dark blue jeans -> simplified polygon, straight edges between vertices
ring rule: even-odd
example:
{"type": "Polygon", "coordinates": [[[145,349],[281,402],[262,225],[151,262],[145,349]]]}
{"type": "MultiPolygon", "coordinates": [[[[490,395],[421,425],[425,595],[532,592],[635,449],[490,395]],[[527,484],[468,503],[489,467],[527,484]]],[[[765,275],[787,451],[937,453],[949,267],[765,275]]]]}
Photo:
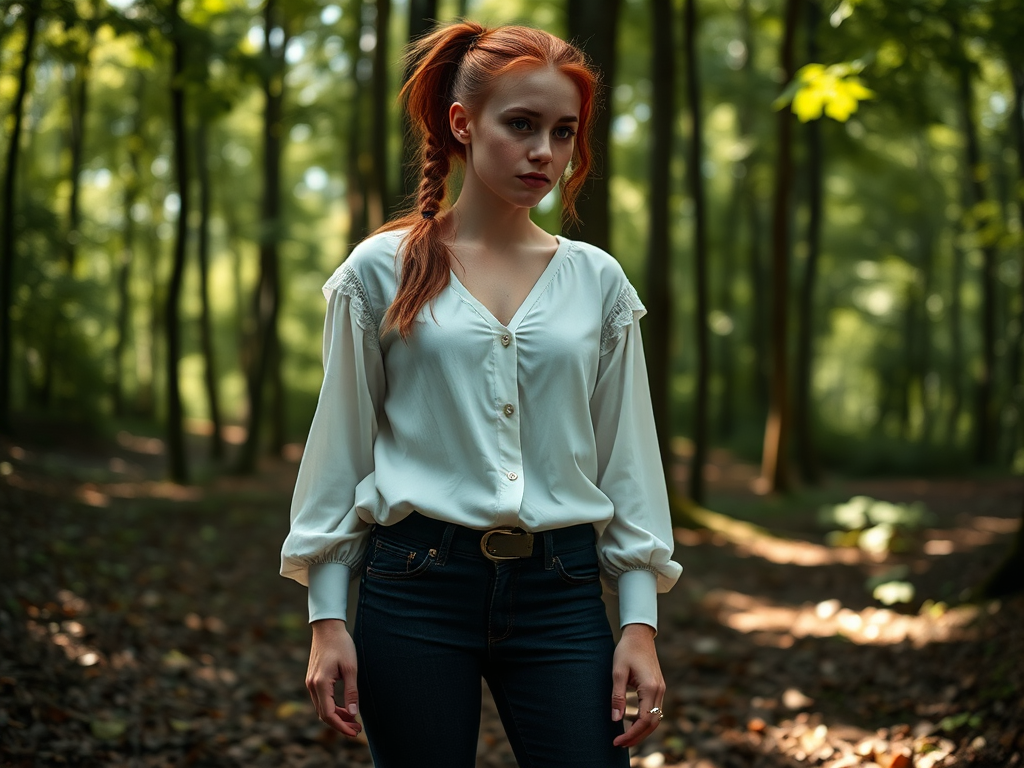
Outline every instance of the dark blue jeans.
{"type": "Polygon", "coordinates": [[[354,632],[358,658],[360,709],[376,768],[474,768],[481,710],[481,677],[487,680],[511,745],[521,768],[624,768],[629,766],[628,750],[611,744],[624,725],[611,720],[611,672],[614,644],[602,599],[593,525],[583,525],[535,535],[534,556],[497,563],[486,558],[480,550],[480,532],[413,514],[397,525],[373,529],[366,555],[354,632]]]}

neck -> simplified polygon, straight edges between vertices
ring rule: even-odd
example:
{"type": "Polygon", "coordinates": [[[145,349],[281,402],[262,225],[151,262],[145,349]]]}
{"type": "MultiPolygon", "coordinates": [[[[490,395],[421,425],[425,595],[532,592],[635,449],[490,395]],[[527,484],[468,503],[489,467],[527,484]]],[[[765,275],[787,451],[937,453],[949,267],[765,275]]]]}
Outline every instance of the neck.
{"type": "Polygon", "coordinates": [[[473,171],[471,165],[467,164],[465,177],[459,197],[452,207],[453,219],[457,240],[474,241],[484,245],[493,244],[504,249],[512,245],[535,241],[539,234],[545,234],[530,218],[530,209],[510,204],[496,196],[479,178],[473,171]]]}

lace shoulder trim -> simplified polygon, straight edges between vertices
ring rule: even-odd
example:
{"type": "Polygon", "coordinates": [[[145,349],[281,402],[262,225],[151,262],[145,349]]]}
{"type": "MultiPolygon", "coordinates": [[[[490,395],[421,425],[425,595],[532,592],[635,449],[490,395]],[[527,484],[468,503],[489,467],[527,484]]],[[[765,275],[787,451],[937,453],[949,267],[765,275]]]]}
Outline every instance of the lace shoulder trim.
{"type": "Polygon", "coordinates": [[[349,298],[351,313],[356,322],[365,333],[368,346],[375,350],[379,350],[379,322],[373,309],[368,293],[352,267],[347,264],[342,264],[325,284],[322,289],[325,297],[329,298],[332,291],[337,291],[349,298]]]}
{"type": "Polygon", "coordinates": [[[613,350],[626,328],[631,325],[634,319],[634,313],[640,313],[640,317],[647,311],[633,286],[627,281],[618,295],[602,326],[600,348],[600,355],[604,356],[613,350]]]}

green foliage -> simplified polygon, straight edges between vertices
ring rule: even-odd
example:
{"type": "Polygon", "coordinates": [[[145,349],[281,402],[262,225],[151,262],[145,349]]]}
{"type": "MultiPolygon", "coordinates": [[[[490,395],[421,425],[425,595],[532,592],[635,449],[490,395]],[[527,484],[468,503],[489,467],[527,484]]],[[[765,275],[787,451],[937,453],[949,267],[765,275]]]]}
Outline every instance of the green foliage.
{"type": "MultiPolygon", "coordinates": [[[[17,216],[12,375],[16,408],[100,423],[111,418],[119,274],[129,262],[129,326],[120,381],[129,414],[159,423],[164,365],[162,314],[177,207],[168,111],[170,34],[182,34],[189,51],[184,80],[191,132],[207,125],[213,200],[210,275],[219,391],[232,424],[246,421],[244,372],[260,241],[271,236],[280,244],[283,297],[281,320],[288,439],[301,439],[313,414],[321,375],[319,286],[344,258],[355,235],[347,199],[363,192],[347,172],[349,142],[359,132],[386,131],[394,159],[401,141],[396,109],[385,126],[369,126],[367,105],[357,98],[375,33],[372,5],[349,0],[281,3],[287,35],[284,110],[283,220],[273,227],[261,217],[263,80],[270,74],[260,5],[240,0],[183,3],[180,27],[171,29],[166,3],[144,0],[130,4],[44,2],[15,198],[17,216]],[[69,232],[71,85],[88,73],[79,231],[69,232]],[[63,266],[70,238],[79,250],[73,274],[63,266]],[[129,221],[135,228],[130,252],[125,242],[129,221]]],[[[1024,19],[1015,0],[859,0],[823,5],[824,19],[813,32],[826,62],[857,62],[856,66],[808,61],[805,27],[798,38],[799,75],[788,94],[805,118],[833,112],[820,126],[825,154],[825,221],[814,305],[812,398],[818,450],[825,466],[850,473],[939,473],[966,467],[973,425],[972,400],[981,343],[980,247],[999,249],[997,400],[1001,409],[1000,461],[1024,456],[1024,403],[1013,361],[1020,345],[1022,233],[1019,162],[1012,145],[1012,67],[1023,66],[1024,19]],[[956,81],[965,67],[972,75],[984,164],[976,170],[991,193],[985,205],[969,200],[956,81]]],[[[764,423],[763,326],[753,307],[765,295],[769,200],[773,179],[778,50],[782,32],[778,5],[761,0],[712,0],[702,4],[698,42],[706,127],[704,174],[707,183],[712,295],[714,441],[756,461],[764,423]],[[718,426],[731,408],[732,426],[718,426]]],[[[654,161],[668,163],[672,171],[674,334],[672,381],[674,430],[684,435],[690,430],[695,364],[691,204],[684,191],[689,123],[680,84],[678,133],[673,157],[650,158],[650,20],[647,2],[623,0],[618,73],[605,92],[614,137],[609,149],[613,251],[643,295],[648,171],[654,161]]],[[[193,240],[190,244],[182,322],[184,340],[182,385],[188,418],[207,419],[198,328],[199,300],[193,240]]],[[[23,15],[7,2],[0,14],[0,143],[6,148],[24,37],[23,15]]],[[[518,19],[560,33],[565,25],[562,5],[534,0],[476,1],[471,13],[489,25],[518,19]]],[[[793,213],[794,284],[806,263],[805,141],[796,133],[797,193],[793,213]]],[[[395,57],[405,37],[405,20],[396,3],[388,38],[395,57]]],[[[556,230],[560,211],[553,198],[534,213],[541,226],[556,230]]],[[[395,94],[402,74],[396,65],[389,84],[395,94]]]]}
{"type": "MultiPolygon", "coordinates": [[[[877,500],[867,496],[855,496],[844,503],[819,507],[818,525],[830,531],[825,538],[832,546],[857,546],[869,553],[881,555],[887,552],[904,552],[912,549],[916,546],[915,532],[934,522],[934,517],[921,502],[898,504],[877,500]]],[[[871,585],[871,589],[894,579],[887,578],[871,585]]]]}

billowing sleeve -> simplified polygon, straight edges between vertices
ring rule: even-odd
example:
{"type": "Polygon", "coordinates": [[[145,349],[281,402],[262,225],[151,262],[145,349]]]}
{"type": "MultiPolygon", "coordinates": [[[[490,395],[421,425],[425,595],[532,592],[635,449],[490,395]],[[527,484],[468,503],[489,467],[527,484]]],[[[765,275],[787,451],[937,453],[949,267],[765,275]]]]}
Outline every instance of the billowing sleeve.
{"type": "Polygon", "coordinates": [[[290,512],[290,528],[281,552],[281,575],[309,586],[309,620],[346,618],[349,574],[361,562],[369,527],[358,515],[357,499],[366,498],[375,485],[373,451],[385,390],[385,377],[378,337],[378,323],[365,289],[352,268],[344,264],[324,286],[327,305],[323,342],[324,378],[316,410],[300,464],[290,512]]]}
{"type": "Polygon", "coordinates": [[[643,623],[657,629],[657,593],[666,592],[675,584],[683,568],[672,560],[673,538],[666,485],[661,463],[639,323],[646,311],[634,288],[626,280],[603,324],[598,378],[590,404],[598,453],[598,486],[614,504],[614,515],[598,538],[598,553],[610,587],[619,597],[620,624],[643,623]]]}

